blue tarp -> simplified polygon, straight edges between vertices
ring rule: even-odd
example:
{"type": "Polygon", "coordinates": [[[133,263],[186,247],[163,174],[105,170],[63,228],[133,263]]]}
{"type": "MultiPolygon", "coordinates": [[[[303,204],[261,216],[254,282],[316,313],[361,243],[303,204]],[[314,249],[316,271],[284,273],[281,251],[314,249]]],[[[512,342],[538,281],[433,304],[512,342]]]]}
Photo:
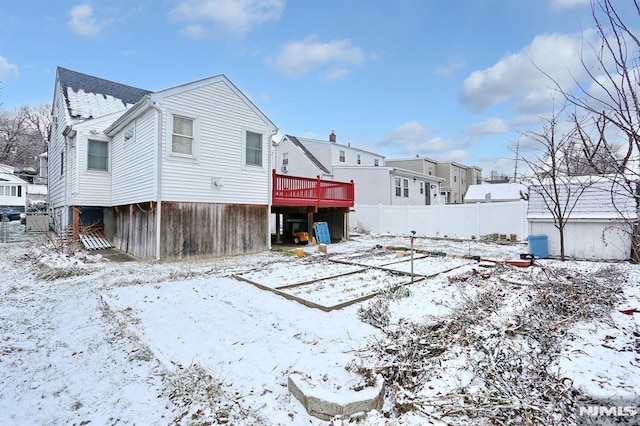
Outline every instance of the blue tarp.
{"type": "Polygon", "coordinates": [[[331,243],[330,235],[327,222],[316,222],[314,226],[315,237],[318,244],[327,244],[331,243]]]}

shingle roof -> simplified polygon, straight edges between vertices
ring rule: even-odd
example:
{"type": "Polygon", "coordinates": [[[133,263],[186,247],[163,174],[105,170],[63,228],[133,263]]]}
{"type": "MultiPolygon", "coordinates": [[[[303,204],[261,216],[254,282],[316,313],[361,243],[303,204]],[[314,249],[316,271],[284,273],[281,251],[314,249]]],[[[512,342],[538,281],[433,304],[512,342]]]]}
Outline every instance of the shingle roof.
{"type": "Polygon", "coordinates": [[[146,90],[103,79],[63,68],[58,66],[57,71],[58,82],[62,89],[69,116],[73,119],[83,119],[94,118],[125,110],[151,92],[146,90]]]}
{"type": "MultiPolygon", "coordinates": [[[[635,191],[635,183],[628,184],[620,181],[602,180],[587,185],[583,192],[580,191],[586,184],[572,183],[561,186],[561,202],[566,204],[569,195],[568,205],[571,206],[575,201],[575,206],[570,216],[571,219],[614,219],[623,217],[632,218],[636,217],[636,207],[633,195],[635,191]]],[[[544,202],[540,186],[532,186],[528,189],[530,194],[527,217],[531,219],[543,219],[552,217],[544,202]]]]}

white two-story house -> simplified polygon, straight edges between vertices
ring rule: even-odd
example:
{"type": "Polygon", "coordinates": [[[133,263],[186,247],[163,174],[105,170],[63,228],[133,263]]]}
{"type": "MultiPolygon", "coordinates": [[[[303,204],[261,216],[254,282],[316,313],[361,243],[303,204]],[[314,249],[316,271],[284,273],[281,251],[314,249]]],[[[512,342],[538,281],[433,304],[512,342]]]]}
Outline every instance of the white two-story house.
{"type": "Polygon", "coordinates": [[[264,250],[270,246],[269,220],[272,159],[270,155],[271,138],[278,128],[225,76],[219,75],[155,92],[125,85],[58,67],[53,98],[53,126],[49,143],[48,206],[53,215],[57,229],[72,227],[76,236],[86,224],[102,224],[106,235],[116,247],[142,258],[230,255],[264,250]]]}
{"type": "Polygon", "coordinates": [[[0,164],[0,207],[6,207],[16,211],[23,212],[25,211],[27,200],[27,182],[21,179],[14,174],[15,168],[11,166],[0,164]]]}
{"type": "Polygon", "coordinates": [[[280,173],[296,176],[319,177],[326,180],[353,181],[355,188],[355,203],[363,205],[381,204],[386,205],[428,205],[441,203],[440,186],[443,179],[436,176],[431,176],[402,168],[385,165],[385,156],[358,148],[351,145],[338,143],[335,132],[330,132],[329,141],[285,135],[276,147],[276,170],[280,173]]]}

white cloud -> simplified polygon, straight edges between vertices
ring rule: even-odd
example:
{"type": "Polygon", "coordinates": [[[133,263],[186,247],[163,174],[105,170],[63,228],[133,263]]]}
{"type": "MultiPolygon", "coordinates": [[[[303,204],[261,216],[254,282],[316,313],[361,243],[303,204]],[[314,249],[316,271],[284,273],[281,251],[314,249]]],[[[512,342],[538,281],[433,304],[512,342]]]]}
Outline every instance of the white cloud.
{"type": "Polygon", "coordinates": [[[588,37],[589,33],[579,35],[547,34],[536,36],[532,42],[518,53],[507,55],[490,68],[474,72],[464,80],[460,98],[461,102],[474,111],[482,111],[504,101],[511,100],[518,96],[528,97],[514,103],[516,109],[530,110],[533,104],[544,102],[551,104],[554,84],[550,77],[563,87],[573,86],[574,79],[578,79],[586,72],[581,61],[583,37],[588,37]]]}
{"type": "Polygon", "coordinates": [[[567,9],[575,7],[587,6],[591,4],[591,0],[552,0],[551,5],[552,9],[560,10],[567,9]]]}
{"type": "Polygon", "coordinates": [[[90,37],[98,35],[104,26],[98,23],[94,16],[92,7],[88,4],[84,3],[76,6],[71,9],[70,14],[71,17],[67,24],[72,33],[78,36],[85,37],[90,37]]]}
{"type": "Polygon", "coordinates": [[[483,136],[488,135],[503,134],[509,132],[509,127],[508,123],[504,120],[496,117],[491,117],[480,123],[472,124],[466,128],[467,132],[475,136],[483,136]]]}
{"type": "Polygon", "coordinates": [[[334,68],[325,72],[321,73],[320,78],[321,80],[328,81],[334,81],[339,80],[343,78],[348,74],[348,70],[347,70],[343,68],[334,68]]]}
{"type": "Polygon", "coordinates": [[[441,76],[447,78],[451,77],[458,71],[462,69],[465,65],[465,61],[460,59],[456,59],[451,61],[447,64],[436,67],[436,73],[441,76]]]}
{"type": "Polygon", "coordinates": [[[19,74],[17,65],[9,63],[6,58],[0,56],[0,80],[4,80],[4,79],[12,76],[17,77],[19,74]]]}
{"type": "Polygon", "coordinates": [[[454,162],[465,163],[468,158],[470,157],[468,152],[467,151],[456,149],[458,150],[453,150],[446,153],[446,155],[440,157],[447,159],[445,160],[440,160],[443,161],[450,161],[454,162]]]}
{"type": "Polygon", "coordinates": [[[285,5],[284,0],[186,0],[179,3],[175,8],[170,11],[170,16],[176,20],[187,23],[182,32],[191,37],[199,38],[206,37],[218,37],[228,35],[242,37],[255,27],[267,22],[280,20],[285,5]]]}
{"type": "MultiPolygon", "coordinates": [[[[301,76],[313,70],[329,64],[333,65],[337,64],[344,65],[362,65],[365,61],[365,53],[359,47],[352,45],[351,41],[347,39],[341,40],[333,40],[329,42],[320,42],[314,34],[301,40],[290,41],[282,46],[278,55],[273,64],[274,68],[281,73],[293,76],[301,76]]],[[[336,78],[344,76],[347,71],[344,67],[337,66],[323,75],[325,78],[330,77],[336,78]]]]}
{"type": "Polygon", "coordinates": [[[385,135],[378,145],[394,149],[398,153],[412,156],[417,154],[420,155],[431,155],[434,153],[443,152],[450,148],[452,144],[450,140],[437,136],[432,136],[420,123],[414,122],[409,122],[401,125],[385,135]]]}

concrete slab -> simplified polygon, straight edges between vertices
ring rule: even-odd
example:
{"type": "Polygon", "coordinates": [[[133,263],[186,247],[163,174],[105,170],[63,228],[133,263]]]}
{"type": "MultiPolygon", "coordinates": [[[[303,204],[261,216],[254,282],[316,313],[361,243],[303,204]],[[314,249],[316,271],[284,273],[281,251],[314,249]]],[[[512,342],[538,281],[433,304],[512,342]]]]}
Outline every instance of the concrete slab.
{"type": "Polygon", "coordinates": [[[125,262],[140,261],[140,259],[132,255],[115,248],[108,248],[108,249],[92,251],[91,254],[99,254],[111,261],[117,263],[121,262],[125,262]]]}
{"type": "Polygon", "coordinates": [[[362,413],[381,409],[384,401],[384,380],[381,375],[377,375],[375,385],[356,391],[344,386],[340,391],[332,391],[309,382],[308,378],[299,373],[291,373],[288,378],[288,388],[290,393],[300,401],[310,415],[323,420],[330,420],[336,416],[349,417],[362,413]]]}

